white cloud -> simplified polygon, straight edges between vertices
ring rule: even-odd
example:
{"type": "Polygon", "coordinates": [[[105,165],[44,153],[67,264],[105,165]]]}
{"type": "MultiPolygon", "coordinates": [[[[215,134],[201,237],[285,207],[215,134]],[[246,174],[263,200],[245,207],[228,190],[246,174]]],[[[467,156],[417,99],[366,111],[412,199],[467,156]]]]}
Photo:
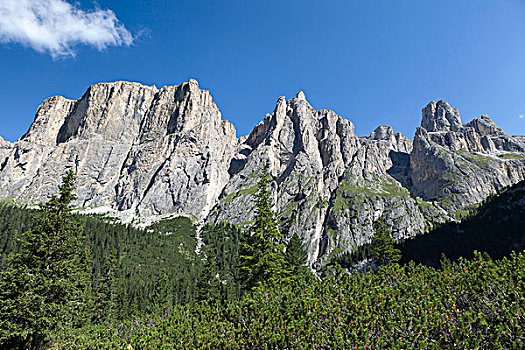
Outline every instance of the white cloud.
{"type": "Polygon", "coordinates": [[[520,114],[518,118],[520,119],[524,119],[525,118],[525,114],[520,114]]]}
{"type": "Polygon", "coordinates": [[[75,46],[79,44],[91,45],[100,51],[108,46],[132,45],[133,41],[133,36],[117,18],[112,10],[95,9],[90,11],[83,11],[77,3],[73,5],[65,0],[0,0],[0,42],[9,43],[20,43],[43,53],[48,53],[54,58],[68,56],[75,56],[75,46]]]}

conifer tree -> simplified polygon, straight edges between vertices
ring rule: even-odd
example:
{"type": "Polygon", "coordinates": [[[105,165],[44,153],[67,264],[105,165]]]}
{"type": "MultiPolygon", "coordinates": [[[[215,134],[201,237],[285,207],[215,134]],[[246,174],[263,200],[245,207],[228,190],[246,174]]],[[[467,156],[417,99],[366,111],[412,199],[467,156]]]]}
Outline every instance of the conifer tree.
{"type": "Polygon", "coordinates": [[[172,308],[172,304],[171,300],[172,290],[170,280],[167,274],[163,272],[158,278],[155,284],[155,289],[154,287],[151,303],[155,313],[158,315],[166,316],[170,313],[172,308]]]}
{"type": "Polygon", "coordinates": [[[240,272],[244,290],[250,290],[266,282],[273,283],[281,281],[286,276],[286,264],[284,260],[284,245],[280,242],[284,239],[278,229],[272,205],[271,194],[268,188],[270,177],[266,166],[262,169],[262,173],[258,185],[258,190],[256,195],[255,216],[255,220],[246,237],[244,242],[241,242],[240,250],[238,258],[240,272]]]}
{"type": "Polygon", "coordinates": [[[383,220],[379,220],[374,223],[374,235],[372,240],[373,254],[375,262],[379,266],[383,265],[387,265],[398,262],[401,258],[401,254],[400,250],[394,247],[395,241],[392,236],[392,234],[386,225],[383,220]]]}
{"type": "Polygon", "coordinates": [[[114,319],[118,317],[118,306],[117,299],[118,297],[115,288],[119,280],[116,272],[118,268],[117,264],[118,258],[116,249],[112,248],[105,260],[104,269],[100,276],[93,277],[93,295],[95,300],[94,304],[92,323],[101,323],[103,320],[114,319]]]}
{"type": "Polygon", "coordinates": [[[34,217],[34,229],[23,234],[18,252],[8,260],[6,268],[0,275],[0,343],[5,348],[37,348],[47,340],[51,332],[58,327],[77,327],[87,321],[89,308],[91,280],[88,263],[88,251],[84,244],[79,227],[73,220],[70,205],[77,197],[73,194],[75,174],[70,170],[62,179],[58,197],[53,195],[47,203],[41,204],[41,215],[34,217]]]}
{"type": "Polygon", "coordinates": [[[199,281],[197,285],[197,294],[196,299],[201,302],[204,301],[208,301],[219,300],[221,296],[221,283],[218,277],[218,268],[216,264],[216,258],[213,249],[207,249],[206,254],[205,262],[202,273],[199,281]]]}
{"type": "Polygon", "coordinates": [[[307,272],[308,270],[306,266],[307,262],[307,252],[303,248],[302,242],[296,232],[288,242],[285,254],[285,260],[288,266],[288,270],[291,276],[299,276],[307,272]]]}

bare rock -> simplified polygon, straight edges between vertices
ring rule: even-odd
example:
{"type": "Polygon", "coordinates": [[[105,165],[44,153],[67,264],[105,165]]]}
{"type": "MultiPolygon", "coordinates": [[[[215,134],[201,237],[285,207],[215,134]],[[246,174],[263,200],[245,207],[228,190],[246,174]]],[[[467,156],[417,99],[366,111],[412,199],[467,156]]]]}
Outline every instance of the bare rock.
{"type": "Polygon", "coordinates": [[[0,189],[0,196],[13,196],[21,202],[32,204],[45,200],[49,194],[55,192],[62,174],[71,166],[78,175],[77,185],[78,205],[82,207],[105,207],[116,210],[130,210],[147,215],[171,212],[189,214],[199,217],[205,216],[217,198],[229,177],[227,170],[229,162],[237,143],[233,126],[222,119],[208,92],[200,89],[195,80],[178,86],[164,88],[160,90],[135,83],[121,82],[97,84],[89,88],[79,101],[67,100],[61,97],[49,98],[38,110],[34,122],[27,133],[9,150],[0,172],[3,179],[0,189]]]}
{"type": "Polygon", "coordinates": [[[399,240],[423,233],[437,223],[456,219],[458,214],[492,194],[525,178],[525,138],[507,135],[486,115],[462,125],[459,112],[444,101],[431,102],[422,110],[422,121],[413,142],[387,125],[378,126],[368,137],[356,137],[353,123],[329,110],[315,110],[300,91],[293,99],[279,98],[273,113],[267,114],[248,136],[237,139],[233,125],[223,119],[210,94],[193,79],[180,85],[157,88],[129,82],[102,83],[91,86],[78,101],[58,97],[47,99],[37,111],[33,124],[19,141],[12,143],[0,139],[0,197],[11,196],[23,203],[34,204],[44,201],[57,190],[61,176],[71,167],[77,174],[78,206],[98,210],[105,209],[124,214],[128,217],[172,214],[190,216],[200,223],[225,221],[247,227],[252,223],[254,214],[254,197],[262,168],[268,165],[272,177],[271,188],[280,228],[287,239],[297,232],[307,248],[310,265],[317,266],[328,263],[335,257],[372,240],[374,220],[383,219],[399,240]]]}
{"type": "Polygon", "coordinates": [[[451,107],[446,101],[441,100],[437,102],[431,101],[423,110],[423,116],[421,126],[429,132],[442,131],[458,131],[462,126],[458,110],[451,107]]]}
{"type": "MultiPolygon", "coordinates": [[[[462,210],[485,199],[488,195],[493,194],[508,186],[512,185],[522,180],[525,175],[525,148],[522,139],[507,135],[487,116],[482,116],[463,126],[457,125],[453,128],[442,128],[436,131],[434,124],[422,121],[422,125],[430,125],[433,131],[419,127],[414,138],[413,151],[410,156],[410,168],[411,188],[414,193],[429,201],[435,201],[453,217],[455,212],[462,210]]],[[[423,110],[423,120],[427,119],[428,111],[434,108],[432,103],[423,110]]],[[[454,111],[459,121],[459,115],[456,110],[447,107],[448,111],[454,111]]]]}

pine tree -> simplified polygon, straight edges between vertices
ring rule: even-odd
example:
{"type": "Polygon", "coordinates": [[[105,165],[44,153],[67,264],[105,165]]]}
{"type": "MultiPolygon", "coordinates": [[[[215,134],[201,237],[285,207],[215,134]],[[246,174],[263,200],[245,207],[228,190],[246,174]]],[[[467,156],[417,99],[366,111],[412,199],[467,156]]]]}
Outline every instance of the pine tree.
{"type": "Polygon", "coordinates": [[[167,274],[163,272],[158,278],[155,284],[155,289],[154,287],[151,303],[155,314],[158,315],[165,316],[169,315],[172,309],[172,288],[170,280],[167,274]]]}
{"type": "Polygon", "coordinates": [[[288,270],[292,277],[296,276],[300,276],[307,272],[308,270],[306,266],[307,262],[307,254],[303,247],[302,242],[296,232],[294,234],[288,243],[285,254],[285,260],[287,264],[288,270]]]}
{"type": "Polygon", "coordinates": [[[201,276],[199,281],[197,285],[197,294],[196,299],[201,302],[204,301],[209,301],[220,300],[221,296],[221,283],[218,276],[218,268],[216,262],[216,257],[214,251],[211,249],[207,249],[205,253],[206,255],[205,262],[201,276]]]}
{"type": "Polygon", "coordinates": [[[101,323],[105,320],[112,320],[118,318],[119,314],[117,298],[118,298],[116,289],[119,279],[116,273],[118,268],[117,264],[118,258],[118,254],[116,249],[112,248],[105,260],[102,273],[100,275],[93,278],[93,294],[95,301],[94,303],[92,323],[96,324],[101,323]]]}
{"type": "Polygon", "coordinates": [[[374,236],[372,241],[373,253],[375,262],[379,266],[383,265],[387,265],[398,262],[401,258],[401,254],[400,250],[394,247],[395,242],[390,231],[386,225],[383,220],[379,220],[374,223],[374,236]]]}
{"type": "Polygon", "coordinates": [[[281,242],[283,239],[282,234],[279,232],[275,218],[275,214],[272,209],[272,203],[268,186],[270,179],[266,165],[262,171],[261,177],[258,184],[258,191],[256,195],[255,216],[255,220],[246,237],[244,243],[242,241],[238,258],[240,274],[244,290],[250,290],[264,283],[275,283],[281,281],[285,276],[285,272],[286,264],[284,260],[284,246],[281,242]]]}
{"type": "Polygon", "coordinates": [[[34,229],[23,234],[18,252],[8,260],[6,268],[0,275],[0,343],[6,348],[36,348],[45,342],[52,331],[59,327],[80,327],[87,319],[89,315],[85,310],[89,308],[91,280],[88,263],[88,251],[83,241],[78,224],[73,221],[70,204],[77,197],[73,194],[75,174],[70,170],[62,179],[58,197],[53,195],[49,201],[41,205],[41,215],[34,217],[34,229]]]}

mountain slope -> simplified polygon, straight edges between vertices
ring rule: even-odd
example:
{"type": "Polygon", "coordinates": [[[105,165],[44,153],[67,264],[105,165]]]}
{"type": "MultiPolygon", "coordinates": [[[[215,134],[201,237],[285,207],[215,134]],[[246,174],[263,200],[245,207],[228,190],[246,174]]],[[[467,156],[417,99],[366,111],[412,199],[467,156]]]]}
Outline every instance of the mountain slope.
{"type": "Polygon", "coordinates": [[[493,258],[499,259],[513,251],[519,252],[525,249],[525,181],[521,181],[517,184],[506,189],[497,195],[491,196],[481,205],[459,223],[449,223],[440,227],[425,235],[408,240],[398,246],[402,251],[404,263],[411,260],[433,266],[440,266],[440,260],[442,252],[449,259],[456,260],[460,257],[467,258],[474,258],[474,251],[486,252],[493,258]]]}
{"type": "Polygon", "coordinates": [[[19,202],[31,204],[41,202],[58,187],[58,180],[67,167],[72,167],[78,174],[78,207],[113,211],[125,220],[161,214],[191,215],[199,223],[227,221],[241,226],[249,225],[253,215],[253,197],[261,168],[267,164],[274,180],[271,185],[281,229],[288,239],[297,231],[307,248],[310,262],[324,264],[332,258],[371,240],[373,222],[381,218],[389,225],[397,238],[407,238],[427,231],[435,224],[453,220],[470,207],[496,192],[525,178],[525,143],[523,138],[506,135],[485,115],[463,126],[458,112],[443,101],[432,102],[424,108],[422,122],[412,142],[388,126],[380,126],[367,137],[356,137],[353,123],[329,110],[314,110],[301,91],[292,99],[279,98],[275,108],[247,137],[236,138],[234,126],[224,120],[208,92],[199,88],[195,80],[177,86],[158,88],[127,82],[93,84],[77,102],[56,96],[46,100],[38,110],[33,123],[26,134],[14,144],[0,140],[0,197],[13,197],[19,202]]]}
{"type": "Polygon", "coordinates": [[[78,205],[82,207],[106,207],[122,211],[128,210],[146,215],[166,213],[190,213],[200,218],[205,216],[229,178],[227,170],[233,149],[237,142],[234,128],[229,122],[221,120],[220,113],[208,92],[200,89],[194,80],[179,86],[165,87],[159,90],[134,83],[122,82],[99,84],[90,87],[79,101],[70,101],[60,97],[47,99],[38,110],[34,122],[27,133],[11,147],[0,168],[3,181],[0,186],[0,196],[13,196],[25,203],[33,203],[42,201],[57,188],[59,179],[65,168],[72,167],[78,175],[78,205]]]}

